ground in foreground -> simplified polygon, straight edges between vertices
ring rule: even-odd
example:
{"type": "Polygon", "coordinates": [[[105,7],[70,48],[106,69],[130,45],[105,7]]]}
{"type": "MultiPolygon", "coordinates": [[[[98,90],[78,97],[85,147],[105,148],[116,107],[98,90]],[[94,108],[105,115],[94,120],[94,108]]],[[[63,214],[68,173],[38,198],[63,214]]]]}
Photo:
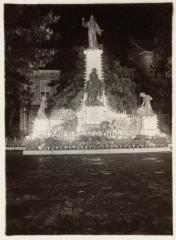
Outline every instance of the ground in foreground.
{"type": "Polygon", "coordinates": [[[172,164],[171,153],[149,153],[106,155],[62,156],[24,156],[20,153],[11,152],[7,152],[6,159],[7,214],[7,227],[6,231],[7,235],[58,234],[154,234],[161,235],[172,234],[172,164]]]}

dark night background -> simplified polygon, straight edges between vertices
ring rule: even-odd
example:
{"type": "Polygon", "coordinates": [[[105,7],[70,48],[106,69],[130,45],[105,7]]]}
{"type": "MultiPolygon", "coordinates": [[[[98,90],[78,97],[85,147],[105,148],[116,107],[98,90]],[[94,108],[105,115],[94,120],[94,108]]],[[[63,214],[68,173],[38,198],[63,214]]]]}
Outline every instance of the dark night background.
{"type": "MultiPolygon", "coordinates": [[[[139,45],[146,50],[153,50],[155,38],[160,38],[164,44],[163,45],[167,46],[168,55],[171,55],[171,49],[172,7],[172,3],[153,3],[151,4],[70,4],[64,5],[60,4],[54,5],[28,5],[28,12],[23,17],[22,22],[16,22],[16,16],[14,15],[15,5],[11,4],[5,4],[5,28],[7,29],[10,27],[25,24],[29,22],[29,19],[37,17],[33,15],[34,6],[39,9],[42,14],[46,14],[51,10],[55,14],[61,17],[56,26],[53,26],[60,37],[52,43],[50,40],[48,47],[53,47],[58,49],[58,54],[55,56],[54,61],[47,66],[48,69],[53,69],[68,70],[74,68],[75,59],[72,51],[74,46],[82,46],[86,48],[88,47],[88,42],[87,29],[82,27],[82,17],[84,17],[86,21],[89,20],[90,15],[93,14],[99,25],[104,31],[98,39],[99,43],[103,44],[103,48],[110,54],[112,54],[119,59],[123,65],[129,65],[128,53],[132,46],[129,39],[135,39],[139,45]]],[[[16,41],[14,44],[19,45],[16,41]]]]}
{"type": "MultiPolygon", "coordinates": [[[[59,21],[57,26],[61,36],[60,40],[56,44],[59,48],[63,48],[67,52],[75,46],[88,46],[87,30],[82,27],[81,22],[83,16],[87,21],[92,13],[99,25],[104,31],[98,41],[103,44],[104,49],[107,49],[109,53],[116,55],[125,64],[127,60],[128,51],[131,47],[130,40],[131,36],[140,43],[145,50],[152,50],[153,46],[153,39],[162,32],[166,33],[164,37],[166,41],[170,41],[171,37],[171,30],[172,4],[96,4],[92,5],[59,5],[51,7],[52,6],[43,6],[43,9],[47,11],[51,8],[57,14],[61,15],[61,20],[59,21]]],[[[62,66],[63,59],[57,59],[52,66],[57,67],[62,66]]],[[[69,57],[66,60],[68,65],[69,57]]]]}

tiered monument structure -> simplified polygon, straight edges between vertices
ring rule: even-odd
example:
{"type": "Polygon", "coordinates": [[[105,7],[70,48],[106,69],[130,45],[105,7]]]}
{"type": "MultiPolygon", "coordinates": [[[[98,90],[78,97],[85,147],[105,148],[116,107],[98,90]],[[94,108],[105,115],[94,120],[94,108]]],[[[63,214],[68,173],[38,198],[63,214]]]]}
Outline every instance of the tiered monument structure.
{"type": "Polygon", "coordinates": [[[102,122],[106,121],[110,121],[119,117],[128,117],[122,113],[116,113],[109,108],[108,104],[108,100],[105,95],[104,87],[103,64],[103,51],[101,45],[98,44],[97,39],[97,34],[101,35],[104,30],[100,28],[93,15],[91,15],[89,21],[87,22],[84,21],[84,17],[82,20],[82,26],[88,28],[88,36],[89,48],[84,51],[85,59],[85,88],[81,111],[77,112],[78,120],[78,126],[79,130],[85,130],[95,128],[99,126],[102,122]]]}
{"type": "MultiPolygon", "coordinates": [[[[130,124],[131,118],[136,118],[140,119],[140,130],[135,134],[140,134],[150,136],[152,136],[160,134],[157,117],[153,112],[150,102],[152,98],[144,93],[140,95],[143,99],[143,102],[141,106],[137,111],[137,115],[130,115],[123,112],[116,112],[109,106],[108,101],[108,96],[105,96],[104,86],[103,65],[103,51],[102,47],[98,44],[97,39],[97,34],[101,35],[103,31],[99,26],[92,14],[89,21],[85,22],[83,17],[82,20],[82,26],[88,29],[88,36],[89,48],[84,51],[85,59],[85,75],[84,98],[83,96],[81,107],[76,113],[78,121],[77,134],[86,134],[87,131],[94,129],[98,129],[101,123],[106,121],[110,123],[115,120],[122,119],[130,124]]],[[[49,136],[52,129],[55,125],[59,125],[59,119],[54,119],[52,118],[48,119],[44,113],[46,105],[46,99],[43,98],[39,109],[37,117],[34,123],[34,135],[44,135],[49,136]]],[[[127,130],[128,129],[123,129],[123,131],[127,130]]]]}
{"type": "MultiPolygon", "coordinates": [[[[129,118],[133,117],[121,112],[114,112],[111,108],[108,103],[108,97],[105,96],[104,86],[103,65],[103,52],[102,47],[98,44],[97,39],[97,34],[101,35],[103,31],[98,25],[95,20],[93,15],[91,15],[90,20],[86,22],[82,19],[82,26],[88,28],[88,36],[89,48],[84,51],[85,57],[86,72],[85,73],[85,90],[84,97],[81,110],[77,113],[79,125],[78,128],[82,130],[90,129],[96,127],[101,123],[105,121],[111,122],[115,119],[124,118],[129,118]]],[[[141,97],[143,97],[143,101],[142,106],[138,109],[137,114],[141,119],[141,130],[138,134],[149,135],[155,135],[160,133],[158,127],[158,123],[157,116],[153,113],[152,108],[150,102],[153,99],[148,95],[143,94],[145,93],[141,93],[141,97]]]]}

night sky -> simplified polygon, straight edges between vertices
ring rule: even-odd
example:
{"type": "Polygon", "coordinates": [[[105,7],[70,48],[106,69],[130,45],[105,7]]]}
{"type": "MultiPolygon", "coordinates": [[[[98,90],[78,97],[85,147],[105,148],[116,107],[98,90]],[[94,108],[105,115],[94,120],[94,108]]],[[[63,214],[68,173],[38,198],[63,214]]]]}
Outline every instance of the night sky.
{"type": "Polygon", "coordinates": [[[87,29],[83,28],[81,22],[83,16],[87,22],[89,19],[90,15],[93,14],[98,24],[104,31],[101,37],[98,37],[98,42],[102,44],[104,48],[110,53],[115,55],[123,61],[126,57],[131,46],[129,39],[132,37],[147,50],[152,50],[153,46],[153,40],[161,30],[167,36],[171,35],[172,9],[172,4],[165,3],[163,4],[103,4],[71,5],[63,5],[45,6],[45,9],[52,9],[54,13],[59,14],[61,18],[57,25],[57,29],[61,36],[57,43],[57,46],[62,48],[67,52],[75,46],[81,46],[88,47],[88,42],[87,29]]]}
{"type": "Polygon", "coordinates": [[[98,42],[102,44],[104,49],[118,58],[125,63],[127,58],[129,49],[132,47],[129,40],[132,36],[141,46],[147,50],[153,50],[153,40],[158,34],[158,32],[163,32],[165,37],[171,37],[172,3],[142,4],[136,4],[131,4],[74,4],[60,5],[62,4],[52,5],[35,5],[46,13],[52,10],[56,15],[60,15],[61,17],[54,29],[60,34],[60,39],[52,43],[53,47],[63,50],[56,57],[53,63],[48,66],[50,68],[63,68],[63,64],[69,66],[73,65],[72,50],[74,46],[81,46],[88,47],[88,30],[82,27],[82,17],[84,17],[86,21],[89,20],[90,15],[93,14],[98,24],[104,31],[101,37],[98,37],[98,42]]]}

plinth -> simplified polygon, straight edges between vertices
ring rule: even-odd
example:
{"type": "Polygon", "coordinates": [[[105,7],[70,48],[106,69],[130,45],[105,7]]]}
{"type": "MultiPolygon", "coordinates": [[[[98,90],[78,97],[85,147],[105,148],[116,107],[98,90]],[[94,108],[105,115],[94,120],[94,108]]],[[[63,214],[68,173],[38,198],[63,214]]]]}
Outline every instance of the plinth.
{"type": "Polygon", "coordinates": [[[49,120],[46,118],[36,118],[34,122],[34,124],[32,136],[35,137],[43,137],[41,136],[46,137],[50,135],[50,133],[49,120]]]}
{"type": "Polygon", "coordinates": [[[144,135],[153,136],[159,134],[160,134],[160,130],[158,128],[158,120],[156,115],[152,116],[144,117],[142,117],[142,125],[141,134],[144,135]]]}

